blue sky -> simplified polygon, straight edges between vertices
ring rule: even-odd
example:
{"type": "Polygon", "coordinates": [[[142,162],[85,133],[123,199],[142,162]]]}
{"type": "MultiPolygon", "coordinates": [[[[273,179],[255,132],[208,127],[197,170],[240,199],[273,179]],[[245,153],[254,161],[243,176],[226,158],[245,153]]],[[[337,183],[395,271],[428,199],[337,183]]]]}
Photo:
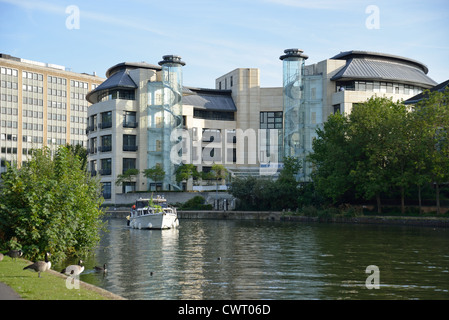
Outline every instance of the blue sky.
{"type": "Polygon", "coordinates": [[[0,0],[0,52],[27,59],[67,66],[76,72],[96,73],[103,78],[108,67],[124,61],[145,61],[156,65],[165,54],[178,54],[186,63],[184,70],[184,85],[191,86],[214,88],[216,78],[236,68],[259,68],[261,72],[261,86],[266,87],[282,86],[282,62],[278,59],[286,48],[301,48],[309,57],[305,64],[315,63],[333,56],[342,51],[361,50],[389,53],[415,59],[427,65],[429,69],[429,76],[439,83],[449,79],[449,0],[368,0],[214,0],[172,1],[135,0],[121,1],[91,0],[87,1],[75,0],[64,1],[36,0],[0,0]],[[73,16],[65,10],[72,5],[79,9],[79,28],[67,28],[66,21],[74,23],[73,16]],[[370,5],[378,9],[378,15],[367,9],[370,5]],[[374,28],[367,28],[367,20],[369,25],[378,21],[374,28]]]}

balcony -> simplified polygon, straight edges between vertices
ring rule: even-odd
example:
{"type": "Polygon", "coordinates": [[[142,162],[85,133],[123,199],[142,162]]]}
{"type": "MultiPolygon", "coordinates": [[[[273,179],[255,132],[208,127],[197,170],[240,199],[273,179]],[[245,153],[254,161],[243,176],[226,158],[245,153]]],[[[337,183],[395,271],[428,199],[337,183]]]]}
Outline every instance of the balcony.
{"type": "Polygon", "coordinates": [[[99,174],[103,176],[107,175],[111,175],[112,171],[111,169],[103,169],[99,171],[99,174]]]}
{"type": "Polygon", "coordinates": [[[134,152],[138,150],[138,146],[134,145],[123,145],[123,151],[129,151],[134,152]]]}
{"type": "Polygon", "coordinates": [[[99,123],[98,126],[99,129],[104,129],[111,128],[112,126],[112,122],[101,122],[103,123],[99,123]]]}
{"type": "Polygon", "coordinates": [[[89,132],[96,131],[97,127],[96,125],[90,125],[88,126],[87,126],[86,130],[86,134],[89,134],[89,132]]]}
{"type": "Polygon", "coordinates": [[[125,121],[127,122],[123,122],[123,127],[126,128],[137,128],[138,126],[138,122],[137,122],[125,121]]]}
{"type": "Polygon", "coordinates": [[[112,146],[102,146],[98,147],[98,152],[108,152],[112,151],[112,146]]]}

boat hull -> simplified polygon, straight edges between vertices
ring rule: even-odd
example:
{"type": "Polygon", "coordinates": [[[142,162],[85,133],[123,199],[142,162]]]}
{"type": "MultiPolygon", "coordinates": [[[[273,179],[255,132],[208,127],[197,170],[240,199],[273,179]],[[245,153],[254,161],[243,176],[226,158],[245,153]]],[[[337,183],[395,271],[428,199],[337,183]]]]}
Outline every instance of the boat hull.
{"type": "Polygon", "coordinates": [[[175,228],[179,226],[179,222],[176,214],[170,213],[156,213],[154,214],[148,214],[135,217],[131,217],[129,226],[132,228],[139,229],[168,229],[175,228]]]}

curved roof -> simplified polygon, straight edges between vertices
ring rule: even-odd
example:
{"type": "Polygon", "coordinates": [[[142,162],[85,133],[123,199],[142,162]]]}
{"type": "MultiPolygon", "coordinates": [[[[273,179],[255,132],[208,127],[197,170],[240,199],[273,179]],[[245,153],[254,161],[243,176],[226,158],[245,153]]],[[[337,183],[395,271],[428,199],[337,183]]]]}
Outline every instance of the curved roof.
{"type": "Polygon", "coordinates": [[[138,69],[149,69],[159,71],[162,69],[160,66],[155,65],[144,62],[123,62],[115,65],[111,67],[106,71],[106,75],[107,79],[103,83],[93,90],[89,92],[86,96],[87,100],[92,103],[96,103],[98,95],[101,91],[107,90],[112,88],[121,89],[134,89],[139,88],[132,79],[129,74],[129,70],[138,69]]]}
{"type": "Polygon", "coordinates": [[[91,91],[87,93],[86,98],[90,103],[96,103],[98,95],[102,91],[114,88],[115,89],[134,89],[138,88],[138,87],[129,75],[128,70],[122,70],[115,73],[98,86],[98,87],[91,91]]]}
{"type": "Polygon", "coordinates": [[[194,108],[213,111],[232,112],[238,111],[231,96],[232,90],[221,90],[213,89],[195,88],[189,87],[187,92],[183,89],[183,104],[188,105],[192,105],[194,108]]]}
{"type": "Polygon", "coordinates": [[[367,80],[388,81],[412,84],[421,86],[425,88],[429,88],[437,84],[434,80],[427,76],[428,68],[423,64],[415,60],[398,56],[387,54],[364,51],[349,51],[338,54],[330,59],[347,60],[346,65],[330,79],[333,80],[367,80]]]}
{"type": "Polygon", "coordinates": [[[110,67],[106,72],[106,77],[109,77],[108,78],[116,72],[123,70],[130,70],[139,68],[156,70],[157,71],[162,70],[162,67],[144,62],[123,62],[110,67]]]}

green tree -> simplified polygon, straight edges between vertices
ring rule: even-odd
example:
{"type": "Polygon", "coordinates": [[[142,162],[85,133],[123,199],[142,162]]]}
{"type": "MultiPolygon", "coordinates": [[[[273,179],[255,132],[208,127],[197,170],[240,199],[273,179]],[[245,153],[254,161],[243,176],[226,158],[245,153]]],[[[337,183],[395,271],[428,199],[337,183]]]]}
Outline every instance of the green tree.
{"type": "Polygon", "coordinates": [[[182,165],[178,166],[175,173],[176,175],[176,180],[178,183],[183,181],[187,181],[190,177],[197,178],[201,175],[197,172],[197,167],[193,164],[185,164],[183,163],[182,165]]]}
{"type": "Polygon", "coordinates": [[[219,164],[214,164],[211,169],[214,177],[217,181],[219,180],[226,179],[228,175],[228,171],[223,165],[219,164]]]}
{"type": "Polygon", "coordinates": [[[255,200],[254,187],[257,181],[257,177],[249,176],[244,178],[238,177],[233,179],[232,183],[230,185],[229,191],[233,196],[239,200],[239,207],[243,210],[250,210],[254,209],[255,200]]]}
{"type": "Polygon", "coordinates": [[[424,160],[421,161],[428,164],[427,174],[430,181],[434,183],[435,187],[435,193],[437,213],[440,213],[440,185],[449,181],[449,92],[448,88],[444,92],[434,91],[435,92],[425,91],[426,98],[420,101],[415,107],[416,118],[421,127],[420,133],[422,134],[423,149],[423,154],[424,160]]]}
{"type": "Polygon", "coordinates": [[[71,152],[80,159],[81,163],[81,167],[83,170],[87,170],[87,149],[81,145],[79,144],[74,145],[68,144],[66,146],[70,152],[71,152]]]}
{"type": "Polygon", "coordinates": [[[381,194],[387,191],[391,184],[391,176],[393,172],[391,164],[393,155],[396,151],[392,146],[392,142],[396,137],[392,125],[392,119],[395,113],[401,108],[399,103],[395,103],[390,99],[383,97],[372,97],[365,102],[354,106],[349,118],[349,133],[350,141],[356,149],[356,157],[355,164],[350,173],[354,180],[356,192],[366,199],[376,198],[378,213],[382,212],[381,201],[381,194]]]}
{"type": "Polygon", "coordinates": [[[133,182],[134,178],[139,174],[139,170],[134,168],[130,168],[132,169],[127,169],[123,174],[119,174],[117,177],[116,182],[115,182],[117,186],[124,185],[125,183],[129,183],[133,182]]]}
{"type": "Polygon", "coordinates": [[[313,152],[308,156],[308,160],[312,163],[313,170],[312,177],[316,192],[320,193],[325,199],[330,199],[334,204],[340,201],[353,192],[354,186],[352,177],[350,175],[350,171],[354,164],[356,151],[353,147],[348,136],[349,121],[345,115],[338,113],[329,117],[327,122],[324,123],[323,129],[317,129],[317,138],[313,142],[313,152]]]}
{"type": "Polygon", "coordinates": [[[28,259],[43,258],[43,254],[48,251],[52,253],[52,259],[55,263],[71,255],[84,256],[99,243],[99,230],[104,230],[103,213],[100,208],[103,201],[101,197],[99,180],[89,177],[86,171],[82,169],[82,162],[67,147],[61,146],[52,160],[50,149],[46,148],[34,150],[29,162],[19,169],[14,166],[8,166],[7,170],[3,175],[3,182],[0,188],[0,226],[2,242],[6,243],[14,239],[22,249],[28,259]]]}
{"type": "Polygon", "coordinates": [[[161,182],[164,180],[165,176],[165,172],[161,166],[157,165],[153,167],[148,169],[143,170],[143,175],[147,178],[152,180],[157,183],[157,182],[161,182]]]}

